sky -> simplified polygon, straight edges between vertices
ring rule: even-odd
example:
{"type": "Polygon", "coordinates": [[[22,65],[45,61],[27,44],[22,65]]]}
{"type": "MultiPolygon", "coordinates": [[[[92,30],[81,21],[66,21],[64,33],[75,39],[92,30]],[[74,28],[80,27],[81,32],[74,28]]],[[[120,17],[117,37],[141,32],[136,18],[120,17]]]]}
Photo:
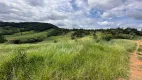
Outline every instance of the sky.
{"type": "Polygon", "coordinates": [[[129,27],[133,28],[142,29],[142,0],[0,0],[0,19],[1,21],[16,22],[42,22],[51,23],[61,28],[75,28],[94,29],[98,29],[115,28],[119,27],[124,28],[129,27]]]}

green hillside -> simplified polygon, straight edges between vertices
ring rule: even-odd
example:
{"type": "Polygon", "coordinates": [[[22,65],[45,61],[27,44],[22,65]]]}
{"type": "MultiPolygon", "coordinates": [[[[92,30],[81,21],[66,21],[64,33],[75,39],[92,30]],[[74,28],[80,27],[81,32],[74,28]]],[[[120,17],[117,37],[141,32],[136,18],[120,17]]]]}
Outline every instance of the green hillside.
{"type": "MultiPolygon", "coordinates": [[[[17,24],[12,24],[11,27],[7,27],[8,25],[2,27],[1,26],[0,31],[2,34],[0,34],[1,41],[3,38],[3,40],[0,44],[0,80],[116,80],[120,78],[128,79],[129,73],[130,72],[129,67],[130,63],[129,60],[130,56],[130,52],[134,51],[136,47],[136,44],[134,40],[141,36],[141,32],[134,29],[129,28],[125,29],[118,28],[116,29],[108,29],[104,30],[104,29],[95,30],[73,29],[62,29],[53,27],[49,29],[49,28],[44,30],[38,31],[34,29],[29,29],[28,27],[29,31],[25,26],[24,29],[20,27],[14,27],[12,26],[17,24]],[[6,31],[10,32],[10,34],[6,34],[2,32],[6,31]]],[[[23,24],[26,25],[28,24],[23,24]]]]}
{"type": "Polygon", "coordinates": [[[66,79],[71,80],[77,79],[78,80],[90,80],[88,79],[95,80],[93,79],[100,80],[114,80],[118,78],[119,77],[127,78],[128,77],[129,67],[128,68],[129,62],[129,53],[133,51],[135,48],[135,42],[127,40],[113,40],[109,42],[102,41],[101,43],[96,43],[90,36],[86,37],[75,40],[71,40],[65,36],[63,36],[52,37],[59,42],[55,43],[47,40],[43,42],[36,44],[22,44],[18,45],[12,44],[0,44],[0,49],[1,53],[0,60],[0,68],[1,66],[0,73],[0,79],[3,80],[8,80],[6,79],[13,80],[62,80],[66,79]],[[66,39],[65,41],[60,41],[59,38],[66,39]]]}

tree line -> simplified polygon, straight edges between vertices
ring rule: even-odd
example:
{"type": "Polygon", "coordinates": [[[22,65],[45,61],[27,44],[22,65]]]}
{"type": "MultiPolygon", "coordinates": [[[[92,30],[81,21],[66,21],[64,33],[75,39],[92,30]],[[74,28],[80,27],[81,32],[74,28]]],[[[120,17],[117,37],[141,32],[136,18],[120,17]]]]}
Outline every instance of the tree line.
{"type": "MultiPolygon", "coordinates": [[[[48,33],[49,34],[44,34],[47,35],[47,38],[53,36],[65,35],[66,34],[69,32],[72,32],[71,37],[70,35],[71,39],[73,39],[80,38],[85,36],[88,35],[93,35],[94,39],[97,41],[104,40],[108,41],[112,39],[134,39],[138,37],[138,36],[142,36],[142,31],[140,31],[134,28],[125,28],[127,29],[119,28],[103,29],[94,29],[96,30],[92,29],[88,30],[84,29],[69,29],[59,28],[56,26],[52,24],[46,23],[30,22],[23,22],[19,23],[9,22],[0,22],[0,41],[1,43],[6,41],[6,38],[5,40],[4,35],[11,35],[15,33],[21,32],[35,30],[33,31],[40,32],[45,31],[51,29],[48,33]]],[[[28,43],[26,42],[30,43],[43,41],[43,38],[40,37],[38,40],[38,38],[26,39],[28,40],[24,42],[20,42],[19,40],[15,40],[11,43],[28,43]]]]}

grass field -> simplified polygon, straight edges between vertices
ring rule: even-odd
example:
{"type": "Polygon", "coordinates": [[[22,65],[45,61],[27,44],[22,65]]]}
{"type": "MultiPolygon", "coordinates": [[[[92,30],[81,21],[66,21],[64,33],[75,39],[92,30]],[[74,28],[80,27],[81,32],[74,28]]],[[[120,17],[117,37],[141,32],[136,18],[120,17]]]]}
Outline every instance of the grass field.
{"type": "Polygon", "coordinates": [[[46,37],[47,35],[47,31],[41,32],[37,33],[39,32],[30,31],[26,31],[28,32],[16,33],[12,35],[7,35],[5,36],[7,40],[16,39],[25,39],[29,38],[42,37],[46,37]]]}
{"type": "MultiPolygon", "coordinates": [[[[103,41],[96,43],[91,36],[84,37],[79,39],[71,40],[69,36],[67,36],[71,34],[68,34],[64,36],[57,36],[51,37],[42,42],[35,44],[18,44],[20,45],[12,44],[0,44],[0,80],[115,80],[119,78],[119,77],[126,78],[128,77],[129,71],[129,59],[130,55],[129,53],[133,51],[135,49],[136,45],[134,41],[126,40],[122,40],[118,39],[109,41],[110,42],[103,41]],[[57,40],[56,44],[53,40],[57,40]]],[[[32,34],[27,34],[30,35],[32,34]]],[[[25,36],[27,35],[22,35],[25,36]]]]}

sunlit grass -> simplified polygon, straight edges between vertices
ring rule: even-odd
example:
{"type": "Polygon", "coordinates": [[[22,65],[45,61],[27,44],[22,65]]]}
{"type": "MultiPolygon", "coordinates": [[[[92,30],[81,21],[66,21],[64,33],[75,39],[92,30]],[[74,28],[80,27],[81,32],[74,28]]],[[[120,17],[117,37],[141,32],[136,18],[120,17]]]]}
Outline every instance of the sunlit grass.
{"type": "Polygon", "coordinates": [[[19,45],[9,44],[0,44],[0,68],[1,66],[0,73],[0,80],[115,80],[119,77],[127,78],[129,71],[129,60],[130,54],[128,54],[134,50],[136,45],[134,41],[126,40],[113,40],[109,42],[103,41],[97,43],[93,40],[91,36],[86,37],[75,40],[70,40],[68,36],[64,37],[60,36],[57,36],[52,38],[59,41],[56,43],[52,43],[47,41],[39,43],[40,44],[23,44],[19,45]]]}
{"type": "Polygon", "coordinates": [[[37,33],[37,32],[30,31],[28,32],[22,32],[24,33],[20,35],[20,33],[17,33],[13,35],[9,35],[5,36],[7,40],[19,39],[23,40],[22,39],[34,38],[39,37],[46,37],[47,35],[47,31],[37,33]]]}

